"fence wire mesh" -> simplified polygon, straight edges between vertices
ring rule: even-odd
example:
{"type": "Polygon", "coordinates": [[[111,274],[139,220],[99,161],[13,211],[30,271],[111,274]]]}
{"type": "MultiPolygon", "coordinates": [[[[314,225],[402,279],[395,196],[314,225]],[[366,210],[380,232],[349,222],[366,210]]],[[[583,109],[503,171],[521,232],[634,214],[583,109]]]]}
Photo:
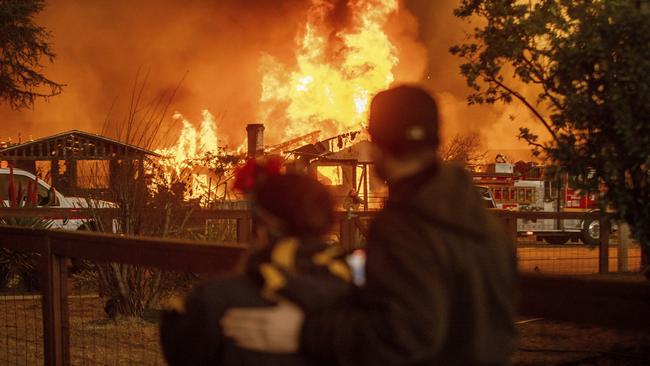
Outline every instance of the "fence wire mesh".
{"type": "MultiPolygon", "coordinates": [[[[595,274],[599,272],[599,265],[600,251],[599,247],[590,247],[579,241],[569,243],[562,245],[550,245],[546,243],[527,239],[520,239],[517,244],[518,269],[524,272],[534,272],[548,274],[573,275],[595,274]]],[[[610,246],[608,250],[608,272],[640,272],[641,258],[641,251],[638,244],[630,245],[627,249],[623,249],[616,238],[610,241],[610,246]]]]}
{"type": "Polygon", "coordinates": [[[161,310],[170,297],[184,297],[196,283],[200,281],[199,277],[190,273],[162,270],[153,268],[112,263],[106,264],[83,261],[73,261],[68,280],[68,303],[70,334],[70,359],[72,365],[165,365],[160,347],[158,325],[161,310]]]}
{"type": "Polygon", "coordinates": [[[28,365],[43,364],[43,346],[42,300],[38,282],[38,255],[34,253],[12,251],[5,248],[0,248],[0,365],[28,365]]]}
{"type": "MultiPolygon", "coordinates": [[[[69,335],[69,359],[71,365],[165,365],[159,343],[158,322],[161,309],[169,297],[184,297],[201,279],[192,273],[171,271],[116,263],[106,264],[91,262],[83,259],[71,258],[67,264],[67,323],[69,335]]],[[[29,271],[18,270],[6,260],[1,261],[0,306],[0,365],[25,365],[44,364],[43,335],[43,303],[38,283],[38,267],[30,264],[37,255],[29,252],[20,255],[29,271]]],[[[552,245],[532,237],[519,237],[517,244],[518,263],[520,271],[566,275],[599,273],[599,247],[592,248],[578,241],[560,245],[552,245]]],[[[234,219],[215,219],[188,224],[194,240],[233,241],[237,238],[238,222],[234,219]]],[[[621,246],[615,234],[610,240],[608,265],[610,272],[624,271],[635,272],[640,270],[641,252],[638,244],[633,243],[628,246],[621,246]]],[[[365,233],[372,217],[352,216],[332,234],[333,241],[341,241],[346,236],[350,249],[365,247],[365,233]]],[[[16,258],[16,253],[1,247],[3,258],[16,258]]]]}
{"type": "Polygon", "coordinates": [[[127,317],[115,319],[111,319],[105,311],[105,299],[95,294],[78,295],[69,297],[70,325],[70,359],[72,365],[164,365],[159,347],[157,325],[155,320],[136,317],[127,317]]]}

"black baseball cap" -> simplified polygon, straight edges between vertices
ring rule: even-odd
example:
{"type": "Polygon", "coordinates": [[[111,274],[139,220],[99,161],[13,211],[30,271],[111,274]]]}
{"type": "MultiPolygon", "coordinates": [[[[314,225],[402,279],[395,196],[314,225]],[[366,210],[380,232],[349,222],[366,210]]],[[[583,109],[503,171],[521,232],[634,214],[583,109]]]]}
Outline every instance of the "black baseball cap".
{"type": "Polygon", "coordinates": [[[406,153],[429,148],[435,150],[439,144],[438,124],[439,125],[437,104],[430,94],[418,87],[410,86],[399,86],[378,93],[371,101],[369,116],[369,132],[374,143],[394,154],[399,155],[406,153]]]}

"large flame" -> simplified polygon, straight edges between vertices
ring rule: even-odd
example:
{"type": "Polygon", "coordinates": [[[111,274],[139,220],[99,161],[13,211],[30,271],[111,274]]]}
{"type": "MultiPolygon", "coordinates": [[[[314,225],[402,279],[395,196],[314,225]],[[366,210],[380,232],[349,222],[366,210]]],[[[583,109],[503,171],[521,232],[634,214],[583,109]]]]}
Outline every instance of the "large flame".
{"type": "Polygon", "coordinates": [[[199,132],[181,113],[177,112],[173,115],[173,119],[181,121],[183,126],[179,137],[175,145],[172,148],[155,150],[156,152],[167,158],[170,165],[177,174],[180,174],[183,169],[190,168],[189,164],[192,159],[197,159],[209,154],[217,154],[219,150],[217,139],[216,125],[214,117],[208,110],[202,110],[202,120],[200,125],[199,132]]]}
{"type": "MultiPolygon", "coordinates": [[[[260,61],[262,80],[262,94],[260,100],[260,121],[266,124],[268,129],[281,128],[282,132],[274,136],[284,142],[297,138],[301,139],[315,131],[320,131],[323,136],[330,136],[362,128],[367,116],[369,100],[375,93],[388,87],[394,80],[393,69],[398,62],[395,48],[383,30],[391,14],[399,9],[399,0],[350,0],[346,2],[335,0],[311,0],[306,20],[296,38],[295,65],[290,67],[279,62],[272,55],[264,55],[260,61]],[[334,20],[342,14],[344,19],[334,20]]],[[[212,179],[219,179],[209,169],[203,168],[206,158],[225,153],[217,144],[216,124],[213,116],[206,110],[198,130],[178,112],[173,117],[184,124],[178,140],[173,147],[156,151],[165,157],[161,162],[167,183],[182,182],[186,185],[185,199],[198,199],[202,204],[209,195],[212,179]]]]}
{"type": "Polygon", "coordinates": [[[232,164],[228,162],[223,166],[225,153],[224,149],[218,146],[217,128],[214,116],[207,110],[203,110],[201,123],[198,131],[191,122],[178,112],[174,114],[173,118],[182,122],[183,127],[176,143],[171,148],[155,150],[163,157],[159,160],[161,171],[154,183],[161,184],[168,186],[179,182],[185,184],[184,198],[197,201],[202,204],[206,204],[211,200],[224,195],[225,189],[221,184],[227,179],[228,171],[232,168],[232,164]]]}
{"type": "Polygon", "coordinates": [[[290,68],[277,62],[272,56],[266,55],[261,59],[262,84],[261,107],[261,121],[275,126],[279,108],[285,121],[284,140],[318,130],[330,136],[342,132],[360,129],[366,119],[369,100],[377,92],[388,87],[395,80],[392,71],[398,60],[395,49],[383,29],[390,15],[398,9],[398,0],[352,0],[347,2],[347,23],[335,30],[328,21],[336,9],[334,0],[312,0],[306,21],[296,41],[295,67],[290,68]]]}

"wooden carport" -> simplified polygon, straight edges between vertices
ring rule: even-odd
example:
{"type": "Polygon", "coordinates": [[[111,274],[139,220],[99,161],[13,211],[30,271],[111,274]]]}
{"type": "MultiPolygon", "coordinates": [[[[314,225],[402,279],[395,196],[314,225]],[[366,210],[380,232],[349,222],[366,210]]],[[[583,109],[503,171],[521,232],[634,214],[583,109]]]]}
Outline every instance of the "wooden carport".
{"type": "Polygon", "coordinates": [[[82,196],[88,193],[99,195],[113,187],[117,175],[122,164],[136,164],[135,175],[144,178],[144,160],[149,156],[160,157],[157,153],[142,148],[131,144],[125,143],[103,136],[77,130],[73,130],[11,146],[0,150],[0,161],[5,161],[11,166],[29,171],[39,175],[62,193],[69,196],[82,196]],[[88,162],[94,162],[96,166],[106,166],[103,172],[95,171],[105,175],[105,184],[94,184],[84,180],[92,177],[80,176],[80,169],[87,169],[88,162]]]}

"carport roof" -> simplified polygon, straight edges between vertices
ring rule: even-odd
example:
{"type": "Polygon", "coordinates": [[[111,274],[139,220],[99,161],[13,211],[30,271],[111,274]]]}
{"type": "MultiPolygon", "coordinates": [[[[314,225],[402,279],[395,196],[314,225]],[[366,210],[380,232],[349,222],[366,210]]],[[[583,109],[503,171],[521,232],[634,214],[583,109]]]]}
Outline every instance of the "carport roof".
{"type": "Polygon", "coordinates": [[[99,135],[77,130],[68,131],[27,142],[11,146],[0,150],[0,159],[5,160],[46,160],[55,158],[64,159],[68,158],[77,159],[111,159],[130,158],[147,155],[159,157],[160,155],[152,151],[137,146],[99,135]]]}

